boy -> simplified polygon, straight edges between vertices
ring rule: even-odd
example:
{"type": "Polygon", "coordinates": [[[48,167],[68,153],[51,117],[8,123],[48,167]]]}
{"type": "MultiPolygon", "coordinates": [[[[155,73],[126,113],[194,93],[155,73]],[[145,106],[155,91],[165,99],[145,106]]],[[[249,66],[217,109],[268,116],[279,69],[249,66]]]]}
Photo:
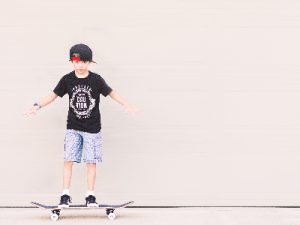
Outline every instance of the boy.
{"type": "Polygon", "coordinates": [[[138,110],[130,105],[107,84],[101,76],[88,70],[90,63],[94,62],[92,58],[92,51],[86,44],[76,44],[70,50],[70,58],[75,70],[63,76],[58,83],[53,92],[37,103],[25,114],[28,115],[35,115],[38,110],[54,101],[58,96],[63,97],[67,92],[69,96],[69,107],[67,123],[67,129],[64,141],[64,163],[63,186],[62,195],[60,199],[59,208],[68,207],[71,202],[70,191],[69,191],[71,180],[73,162],[81,163],[81,157],[87,166],[87,182],[88,190],[85,200],[88,207],[97,206],[96,198],[94,194],[94,190],[96,175],[96,163],[102,162],[102,157],[101,120],[99,108],[100,94],[106,97],[108,95],[123,106],[127,112],[137,112],[138,110]]]}

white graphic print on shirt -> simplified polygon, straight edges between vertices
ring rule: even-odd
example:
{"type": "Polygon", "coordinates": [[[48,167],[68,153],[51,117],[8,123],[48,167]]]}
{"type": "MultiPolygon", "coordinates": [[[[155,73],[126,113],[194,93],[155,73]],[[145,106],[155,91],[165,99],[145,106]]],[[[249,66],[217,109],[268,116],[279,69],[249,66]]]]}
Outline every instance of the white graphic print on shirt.
{"type": "Polygon", "coordinates": [[[92,98],[91,93],[92,89],[87,85],[76,85],[72,90],[72,96],[70,100],[70,107],[73,108],[75,114],[77,118],[82,119],[89,118],[91,114],[92,110],[95,106],[95,100],[96,99],[92,98]]]}

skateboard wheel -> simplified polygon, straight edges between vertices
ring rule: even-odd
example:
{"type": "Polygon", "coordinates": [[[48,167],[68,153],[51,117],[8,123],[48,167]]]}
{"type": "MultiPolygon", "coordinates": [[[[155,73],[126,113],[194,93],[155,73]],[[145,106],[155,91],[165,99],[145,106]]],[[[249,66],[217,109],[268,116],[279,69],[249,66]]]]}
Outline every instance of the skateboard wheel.
{"type": "Polygon", "coordinates": [[[110,213],[114,213],[114,209],[106,209],[106,215],[108,216],[110,213]]]}
{"type": "Polygon", "coordinates": [[[111,213],[108,214],[108,219],[110,220],[114,220],[116,218],[116,214],[111,212],[111,213]]]}
{"type": "Polygon", "coordinates": [[[51,220],[53,221],[57,221],[59,217],[59,215],[55,213],[54,212],[51,216],[51,220]]]}

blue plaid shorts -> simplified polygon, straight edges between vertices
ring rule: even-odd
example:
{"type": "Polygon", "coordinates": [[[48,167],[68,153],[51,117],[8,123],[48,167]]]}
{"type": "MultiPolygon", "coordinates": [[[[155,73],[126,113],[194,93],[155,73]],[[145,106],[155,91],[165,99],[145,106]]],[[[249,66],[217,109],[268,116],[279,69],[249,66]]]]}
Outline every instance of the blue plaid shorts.
{"type": "Polygon", "coordinates": [[[81,162],[81,158],[84,162],[89,163],[97,163],[102,162],[102,143],[101,130],[97,133],[90,133],[76,130],[72,129],[67,129],[64,141],[64,160],[67,161],[71,161],[79,163],[81,162]]]}

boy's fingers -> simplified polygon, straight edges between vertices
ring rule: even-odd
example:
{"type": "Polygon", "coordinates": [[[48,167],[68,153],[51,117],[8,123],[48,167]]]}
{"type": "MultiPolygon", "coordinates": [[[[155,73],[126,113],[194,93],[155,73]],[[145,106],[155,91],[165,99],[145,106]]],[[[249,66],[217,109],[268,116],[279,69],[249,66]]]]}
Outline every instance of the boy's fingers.
{"type": "Polygon", "coordinates": [[[138,108],[136,108],[132,111],[135,112],[139,112],[142,111],[138,108]]]}
{"type": "Polygon", "coordinates": [[[26,111],[27,112],[23,112],[23,115],[28,115],[30,113],[26,111]]]}
{"type": "Polygon", "coordinates": [[[23,111],[23,115],[26,116],[34,115],[37,113],[33,110],[30,111],[24,112],[23,111]]]}

